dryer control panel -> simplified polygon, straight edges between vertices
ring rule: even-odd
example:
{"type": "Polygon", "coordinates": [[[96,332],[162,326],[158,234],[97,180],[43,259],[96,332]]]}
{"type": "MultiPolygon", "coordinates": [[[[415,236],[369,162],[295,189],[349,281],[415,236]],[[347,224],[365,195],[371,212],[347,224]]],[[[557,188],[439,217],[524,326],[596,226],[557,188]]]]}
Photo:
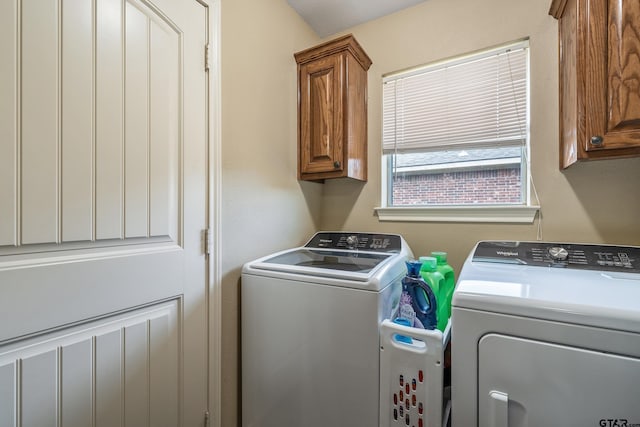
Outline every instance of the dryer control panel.
{"type": "Polygon", "coordinates": [[[565,268],[640,273],[640,247],[581,244],[555,243],[549,242],[509,242],[481,241],[477,246],[473,256],[473,262],[487,262],[565,268]]]}
{"type": "Polygon", "coordinates": [[[402,243],[399,235],[387,234],[357,233],[341,232],[318,232],[304,247],[331,249],[358,250],[391,253],[396,253],[400,252],[402,243]]]}

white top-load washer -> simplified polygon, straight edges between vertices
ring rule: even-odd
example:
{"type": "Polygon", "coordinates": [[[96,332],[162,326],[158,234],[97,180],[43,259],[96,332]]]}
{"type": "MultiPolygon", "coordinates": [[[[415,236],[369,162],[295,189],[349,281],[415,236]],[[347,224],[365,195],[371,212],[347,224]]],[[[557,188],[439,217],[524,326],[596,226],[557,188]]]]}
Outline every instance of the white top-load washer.
{"type": "Polygon", "coordinates": [[[452,427],[517,426],[539,427],[554,426],[640,426],[640,248],[615,246],[534,242],[480,242],[472,251],[462,268],[453,297],[452,318],[452,427]]]}
{"type": "Polygon", "coordinates": [[[244,265],[241,286],[242,426],[247,427],[378,427],[379,407],[379,324],[386,318],[391,318],[398,306],[402,279],[406,274],[405,260],[414,256],[401,235],[343,232],[319,232],[306,245],[267,256],[244,265]]]}

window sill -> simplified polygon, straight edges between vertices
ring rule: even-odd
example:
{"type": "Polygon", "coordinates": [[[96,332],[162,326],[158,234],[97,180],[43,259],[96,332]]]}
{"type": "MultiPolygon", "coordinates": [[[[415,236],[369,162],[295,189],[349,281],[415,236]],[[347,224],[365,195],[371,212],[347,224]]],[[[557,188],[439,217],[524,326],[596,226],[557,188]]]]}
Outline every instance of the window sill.
{"type": "Polygon", "coordinates": [[[456,222],[479,223],[511,223],[532,224],[536,215],[540,208],[539,206],[514,206],[504,205],[502,206],[464,206],[424,207],[379,207],[374,209],[380,221],[417,222],[456,222]]]}

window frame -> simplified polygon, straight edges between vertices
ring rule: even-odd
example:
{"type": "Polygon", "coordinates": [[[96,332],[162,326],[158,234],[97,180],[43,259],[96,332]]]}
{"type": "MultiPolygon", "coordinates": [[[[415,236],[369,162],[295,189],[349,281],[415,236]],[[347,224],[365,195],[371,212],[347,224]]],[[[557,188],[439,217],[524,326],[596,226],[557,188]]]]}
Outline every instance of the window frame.
{"type": "MultiPolygon", "coordinates": [[[[508,223],[533,223],[537,213],[540,209],[539,205],[532,204],[531,197],[535,190],[532,183],[530,161],[530,88],[531,74],[529,58],[531,49],[528,38],[511,42],[432,63],[419,66],[407,70],[387,74],[382,77],[382,85],[391,76],[400,74],[409,75],[425,68],[439,66],[444,63],[466,61],[470,58],[476,58],[488,52],[512,46],[525,46],[529,51],[526,68],[527,76],[526,87],[528,104],[526,114],[526,140],[522,148],[520,167],[521,171],[521,203],[505,204],[454,204],[432,205],[410,205],[392,206],[391,193],[393,174],[389,172],[392,168],[393,154],[381,152],[381,206],[374,209],[379,221],[436,222],[485,222],[508,223]]],[[[383,96],[380,104],[384,103],[383,96]]]]}

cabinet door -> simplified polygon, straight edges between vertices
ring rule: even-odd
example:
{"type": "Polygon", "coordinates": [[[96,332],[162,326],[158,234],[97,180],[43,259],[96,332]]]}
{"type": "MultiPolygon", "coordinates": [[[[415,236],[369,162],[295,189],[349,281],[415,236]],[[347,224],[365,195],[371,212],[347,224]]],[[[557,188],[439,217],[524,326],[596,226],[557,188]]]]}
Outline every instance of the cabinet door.
{"type": "Polygon", "coordinates": [[[343,55],[335,55],[304,64],[300,68],[300,174],[341,171],[343,167],[343,96],[342,92],[343,70],[343,55]]]}
{"type": "Polygon", "coordinates": [[[619,150],[640,148],[640,59],[638,55],[640,48],[640,3],[636,0],[589,0],[588,45],[586,63],[588,70],[586,74],[586,150],[597,155],[597,151],[619,150]]]}

